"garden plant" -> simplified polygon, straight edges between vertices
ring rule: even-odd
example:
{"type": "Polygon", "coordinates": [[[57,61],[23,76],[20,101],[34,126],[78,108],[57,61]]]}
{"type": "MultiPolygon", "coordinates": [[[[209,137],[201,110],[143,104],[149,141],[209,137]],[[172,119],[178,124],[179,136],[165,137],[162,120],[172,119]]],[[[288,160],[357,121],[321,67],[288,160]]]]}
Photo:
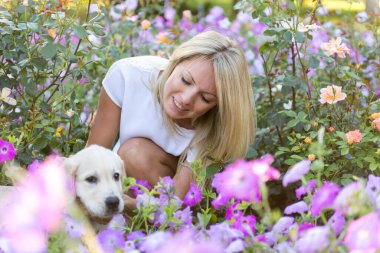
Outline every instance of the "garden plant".
{"type": "Polygon", "coordinates": [[[313,8],[306,8],[302,0],[241,0],[234,4],[234,16],[226,16],[222,7],[193,10],[183,9],[184,1],[39,0],[2,0],[0,7],[0,185],[17,187],[17,193],[10,192],[2,201],[11,203],[0,208],[0,252],[276,252],[378,252],[380,246],[380,13],[329,10],[319,0],[313,1],[313,8]],[[205,29],[214,29],[237,40],[244,50],[250,69],[258,120],[256,140],[244,159],[225,164],[218,161],[206,167],[196,160],[191,167],[197,179],[183,200],[176,198],[172,179],[166,176],[153,189],[144,181],[124,177],[125,192],[133,192],[137,200],[137,211],[115,216],[104,230],[95,233],[80,209],[72,203],[74,193],[70,179],[65,175],[60,157],[67,157],[84,148],[91,122],[95,114],[101,82],[112,63],[121,58],[142,55],[157,55],[167,58],[177,45],[205,29]]]}

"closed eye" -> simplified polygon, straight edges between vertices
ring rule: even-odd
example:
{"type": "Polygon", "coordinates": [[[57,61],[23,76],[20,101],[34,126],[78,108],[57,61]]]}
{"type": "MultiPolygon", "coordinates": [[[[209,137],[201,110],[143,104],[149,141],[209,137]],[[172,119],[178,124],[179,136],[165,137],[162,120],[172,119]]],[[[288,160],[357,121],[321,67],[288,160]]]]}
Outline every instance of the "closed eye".
{"type": "Polygon", "coordinates": [[[183,77],[181,77],[182,82],[186,84],[187,85],[191,85],[191,82],[189,82],[183,77]]]}
{"type": "Polygon", "coordinates": [[[120,175],[119,173],[115,173],[114,172],[113,177],[115,181],[119,181],[120,175]]]}
{"type": "Polygon", "coordinates": [[[90,176],[85,179],[88,183],[92,184],[96,184],[98,182],[98,178],[95,176],[90,176]]]}
{"type": "Polygon", "coordinates": [[[201,95],[202,100],[206,103],[208,104],[211,102],[207,99],[205,99],[207,98],[203,95],[201,95]]]}

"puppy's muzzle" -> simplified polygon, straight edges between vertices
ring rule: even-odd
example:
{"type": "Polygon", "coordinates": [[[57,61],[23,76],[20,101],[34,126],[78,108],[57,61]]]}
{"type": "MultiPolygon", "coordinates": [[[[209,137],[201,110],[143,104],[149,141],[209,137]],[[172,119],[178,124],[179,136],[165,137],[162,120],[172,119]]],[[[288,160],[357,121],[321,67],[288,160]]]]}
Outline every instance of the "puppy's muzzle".
{"type": "Polygon", "coordinates": [[[119,208],[120,201],[118,197],[114,196],[110,196],[112,197],[107,197],[105,201],[105,205],[106,205],[108,211],[111,212],[117,212],[119,208]]]}

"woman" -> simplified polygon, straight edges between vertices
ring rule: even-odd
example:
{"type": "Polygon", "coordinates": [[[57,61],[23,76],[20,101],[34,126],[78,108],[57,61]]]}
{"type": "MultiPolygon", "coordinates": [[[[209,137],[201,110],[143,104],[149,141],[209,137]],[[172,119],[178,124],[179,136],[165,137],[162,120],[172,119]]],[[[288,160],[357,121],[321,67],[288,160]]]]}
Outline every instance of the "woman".
{"type": "MultiPolygon", "coordinates": [[[[152,185],[156,184],[160,177],[173,176],[177,195],[182,198],[187,193],[190,183],[194,178],[190,169],[193,161],[200,160],[205,167],[214,160],[228,162],[244,157],[249,146],[254,140],[256,125],[255,111],[250,78],[244,54],[235,41],[214,31],[206,31],[195,36],[181,45],[174,51],[169,60],[153,56],[145,56],[122,59],[113,64],[104,79],[100,95],[98,111],[91,128],[87,145],[98,144],[111,149],[118,134],[119,138],[114,148],[124,161],[127,175],[146,180],[152,185]]],[[[134,207],[134,201],[126,196],[126,206],[134,207]]]]}

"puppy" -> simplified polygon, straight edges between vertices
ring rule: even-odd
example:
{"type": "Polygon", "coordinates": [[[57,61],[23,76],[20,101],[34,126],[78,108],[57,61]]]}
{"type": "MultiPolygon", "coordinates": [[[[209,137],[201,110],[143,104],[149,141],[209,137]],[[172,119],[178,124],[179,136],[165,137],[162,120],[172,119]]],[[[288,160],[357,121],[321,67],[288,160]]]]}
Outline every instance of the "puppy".
{"type": "Polygon", "coordinates": [[[117,154],[106,148],[96,145],[92,145],[71,156],[64,160],[64,166],[74,178],[77,199],[87,212],[88,212],[90,220],[94,221],[97,223],[101,220],[106,221],[110,219],[114,214],[122,212],[124,208],[124,202],[122,196],[122,178],[126,176],[122,159],[117,154]]]}

